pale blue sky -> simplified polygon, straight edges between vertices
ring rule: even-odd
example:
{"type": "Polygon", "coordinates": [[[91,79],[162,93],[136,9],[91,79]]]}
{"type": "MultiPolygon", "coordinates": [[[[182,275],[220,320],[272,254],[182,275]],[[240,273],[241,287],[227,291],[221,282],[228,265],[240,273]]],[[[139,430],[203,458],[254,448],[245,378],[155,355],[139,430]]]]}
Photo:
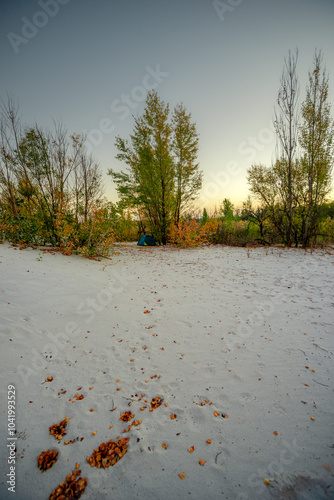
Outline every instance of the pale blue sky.
{"type": "MultiPolygon", "coordinates": [[[[1,63],[0,96],[5,97],[8,92],[19,101],[23,122],[29,125],[36,121],[42,126],[51,126],[53,119],[63,121],[69,132],[88,132],[93,153],[105,173],[110,167],[118,169],[125,168],[115,160],[115,136],[128,137],[133,127],[133,116],[143,113],[146,89],[154,87],[162,98],[173,106],[181,100],[191,113],[200,134],[199,161],[205,176],[200,204],[210,209],[226,196],[238,205],[248,196],[246,170],[254,162],[270,163],[275,149],[275,138],[270,129],[284,60],[290,49],[299,48],[298,73],[303,97],[307,80],[307,71],[311,68],[315,47],[323,50],[325,63],[330,75],[330,102],[334,103],[334,0],[223,0],[219,2],[202,0],[130,0],[126,1],[88,0],[0,0],[1,13],[0,30],[0,51],[1,63]]],[[[117,200],[111,178],[105,175],[106,194],[112,201],[117,200]]]]}

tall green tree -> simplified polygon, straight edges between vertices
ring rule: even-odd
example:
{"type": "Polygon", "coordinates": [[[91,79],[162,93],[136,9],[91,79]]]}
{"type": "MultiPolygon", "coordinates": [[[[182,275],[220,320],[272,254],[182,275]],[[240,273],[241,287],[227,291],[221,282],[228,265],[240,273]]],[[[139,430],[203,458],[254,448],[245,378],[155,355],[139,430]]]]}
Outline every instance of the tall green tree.
{"type": "Polygon", "coordinates": [[[224,219],[232,219],[233,217],[234,206],[232,202],[227,198],[225,198],[222,203],[220,207],[220,211],[219,211],[224,219]]]}
{"type": "Polygon", "coordinates": [[[202,216],[201,221],[201,226],[205,225],[207,222],[209,218],[206,208],[204,207],[202,216]]]}
{"type": "Polygon", "coordinates": [[[118,152],[116,158],[127,165],[127,171],[116,172],[113,168],[108,171],[116,184],[116,189],[122,201],[129,207],[136,207],[143,213],[149,221],[152,233],[157,240],[164,245],[167,241],[168,231],[174,219],[179,220],[182,211],[195,196],[201,186],[201,176],[196,161],[198,146],[198,138],[195,126],[191,121],[191,115],[187,113],[183,105],[179,105],[175,108],[171,122],[169,118],[169,105],[164,103],[155,91],[150,91],[147,96],[144,114],[135,120],[134,130],[129,141],[116,137],[116,145],[118,152]]]}
{"type": "Polygon", "coordinates": [[[310,239],[316,235],[321,214],[321,206],[330,190],[331,186],[331,175],[333,167],[333,152],[334,124],[330,112],[331,107],[328,101],[328,74],[322,67],[323,55],[321,51],[316,51],[314,57],[314,64],[313,71],[309,72],[309,80],[306,92],[306,97],[302,105],[301,111],[302,123],[300,129],[299,141],[302,151],[301,167],[305,177],[305,192],[303,202],[304,207],[303,242],[305,248],[308,244],[310,239]]]}
{"type": "Polygon", "coordinates": [[[171,153],[171,127],[168,122],[169,112],[169,105],[160,100],[156,92],[152,91],[147,94],[145,113],[139,118],[135,119],[134,131],[130,138],[130,143],[118,136],[116,140],[116,146],[119,152],[116,156],[117,160],[124,161],[128,166],[128,172],[116,172],[111,169],[108,173],[112,176],[116,184],[116,188],[122,200],[127,202],[127,206],[135,206],[143,209],[150,222],[154,237],[164,245],[167,241],[167,234],[169,225],[171,221],[174,204],[174,165],[171,153]]]}
{"type": "Polygon", "coordinates": [[[172,119],[173,132],[172,151],[174,159],[175,169],[175,215],[174,213],[175,222],[178,223],[182,212],[189,207],[189,203],[195,200],[197,194],[202,186],[203,175],[199,168],[197,161],[199,137],[197,132],[195,123],[191,122],[191,114],[187,112],[183,104],[179,104],[175,107],[172,119]]]}

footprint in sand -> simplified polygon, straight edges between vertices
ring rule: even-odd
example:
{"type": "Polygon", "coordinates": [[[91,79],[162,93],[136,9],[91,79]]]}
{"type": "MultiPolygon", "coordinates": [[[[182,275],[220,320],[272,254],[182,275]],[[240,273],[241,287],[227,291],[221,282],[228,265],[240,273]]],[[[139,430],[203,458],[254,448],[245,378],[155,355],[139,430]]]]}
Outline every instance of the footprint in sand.
{"type": "Polygon", "coordinates": [[[247,402],[253,399],[250,393],[243,393],[242,392],[241,397],[245,402],[247,402]]]}

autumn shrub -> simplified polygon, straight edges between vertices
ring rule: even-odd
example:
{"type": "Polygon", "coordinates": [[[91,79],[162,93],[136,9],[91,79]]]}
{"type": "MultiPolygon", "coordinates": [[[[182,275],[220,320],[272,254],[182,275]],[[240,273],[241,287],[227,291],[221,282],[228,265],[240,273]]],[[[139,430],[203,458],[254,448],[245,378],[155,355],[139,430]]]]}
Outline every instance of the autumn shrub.
{"type": "Polygon", "coordinates": [[[0,241],[6,240],[10,241],[14,244],[18,244],[39,245],[44,243],[46,236],[43,230],[43,224],[36,214],[21,214],[15,219],[12,214],[8,212],[0,212],[0,241]]]}
{"type": "Polygon", "coordinates": [[[211,242],[214,236],[218,226],[218,221],[215,219],[210,219],[202,225],[194,219],[186,218],[181,220],[177,223],[173,223],[170,228],[168,241],[180,247],[195,247],[207,242],[211,242]]]}
{"type": "Polygon", "coordinates": [[[15,218],[9,210],[0,210],[0,241],[7,240],[14,244],[19,244],[33,246],[49,244],[59,248],[60,251],[65,254],[80,254],[87,257],[102,256],[108,256],[110,252],[110,246],[115,240],[115,232],[113,228],[113,220],[108,207],[102,207],[96,206],[92,208],[89,215],[86,219],[79,220],[75,216],[69,203],[62,200],[55,215],[54,219],[46,220],[43,216],[43,212],[37,209],[32,213],[25,213],[24,208],[15,218]]]}
{"type": "Polygon", "coordinates": [[[79,252],[87,257],[94,256],[102,256],[107,257],[110,252],[110,247],[115,240],[115,235],[110,221],[108,209],[106,208],[96,208],[89,219],[80,225],[78,231],[79,235],[84,235],[84,243],[82,246],[82,239],[77,248],[79,252]]]}
{"type": "Polygon", "coordinates": [[[110,246],[115,240],[115,235],[112,226],[112,220],[110,220],[110,214],[107,207],[101,208],[96,206],[91,211],[90,216],[86,220],[80,221],[75,220],[72,214],[64,210],[57,212],[55,224],[59,241],[59,246],[62,252],[68,254],[76,253],[84,255],[85,257],[108,256],[110,252],[110,246]]]}

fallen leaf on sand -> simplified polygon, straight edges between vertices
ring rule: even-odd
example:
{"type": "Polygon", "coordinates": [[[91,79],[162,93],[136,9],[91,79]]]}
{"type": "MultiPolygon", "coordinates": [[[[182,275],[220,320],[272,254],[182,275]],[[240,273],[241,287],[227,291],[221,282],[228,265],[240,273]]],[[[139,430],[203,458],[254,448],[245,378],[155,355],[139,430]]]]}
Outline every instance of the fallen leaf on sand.
{"type": "Polygon", "coordinates": [[[93,467],[103,468],[107,468],[114,465],[124,456],[127,451],[127,443],[129,442],[129,438],[123,438],[115,442],[111,440],[109,442],[101,444],[98,449],[94,449],[94,451],[91,457],[87,457],[87,462],[93,467]]]}
{"type": "Polygon", "coordinates": [[[75,394],[72,399],[72,402],[76,402],[74,400],[78,401],[84,399],[84,397],[81,393],[81,395],[75,394]]]}
{"type": "Polygon", "coordinates": [[[74,444],[76,441],[75,439],[71,440],[68,440],[64,442],[64,445],[74,444]]]}
{"type": "Polygon", "coordinates": [[[201,459],[200,458],[199,463],[201,466],[205,466],[203,465],[207,462],[205,460],[201,459]]]}
{"type": "Polygon", "coordinates": [[[215,418],[216,417],[220,416],[219,415],[219,414],[216,410],[214,413],[215,418]]]}
{"type": "Polygon", "coordinates": [[[59,451],[55,450],[50,451],[49,449],[40,454],[38,457],[38,465],[39,469],[43,472],[51,468],[57,461],[58,452],[59,451]]]}
{"type": "Polygon", "coordinates": [[[274,431],[273,434],[277,436],[278,435],[277,431],[274,431]]]}
{"type": "Polygon", "coordinates": [[[194,447],[193,445],[192,447],[191,447],[187,450],[189,453],[193,453],[195,448],[194,447]]]}
{"type": "Polygon", "coordinates": [[[126,412],[125,412],[121,414],[120,419],[120,420],[124,421],[128,421],[132,419],[133,417],[134,419],[134,415],[130,413],[132,412],[130,411],[126,412]]]}
{"type": "Polygon", "coordinates": [[[52,435],[56,438],[54,439],[62,440],[63,436],[66,435],[66,432],[65,432],[67,424],[70,419],[65,417],[66,418],[59,423],[51,426],[49,428],[50,435],[52,435]]]}
{"type": "Polygon", "coordinates": [[[47,378],[45,382],[49,382],[53,381],[53,376],[51,376],[47,378]]]}
{"type": "Polygon", "coordinates": [[[179,476],[182,480],[185,478],[185,474],[183,472],[177,475],[179,476]]]}
{"type": "Polygon", "coordinates": [[[159,407],[163,402],[163,398],[159,396],[157,396],[151,400],[151,406],[150,411],[151,411],[159,407]]]}
{"type": "Polygon", "coordinates": [[[84,492],[87,484],[87,479],[80,477],[81,470],[75,470],[71,472],[73,473],[66,476],[66,480],[60,483],[55,490],[53,490],[48,500],[56,500],[61,498],[72,499],[79,499],[84,492]]]}

